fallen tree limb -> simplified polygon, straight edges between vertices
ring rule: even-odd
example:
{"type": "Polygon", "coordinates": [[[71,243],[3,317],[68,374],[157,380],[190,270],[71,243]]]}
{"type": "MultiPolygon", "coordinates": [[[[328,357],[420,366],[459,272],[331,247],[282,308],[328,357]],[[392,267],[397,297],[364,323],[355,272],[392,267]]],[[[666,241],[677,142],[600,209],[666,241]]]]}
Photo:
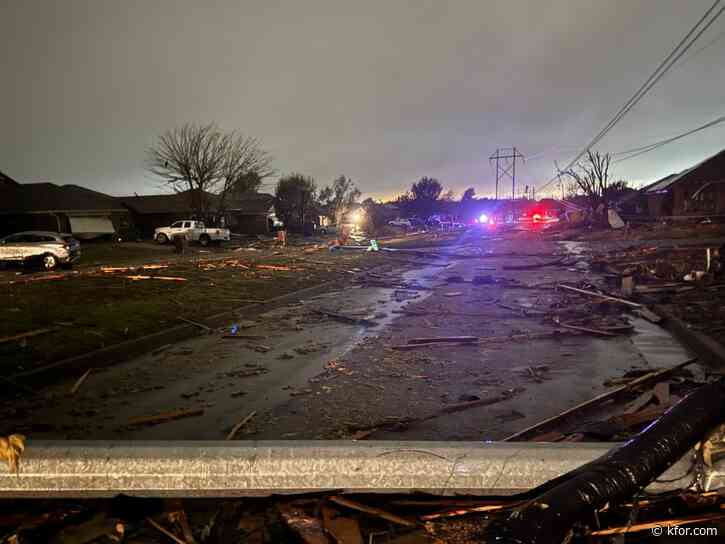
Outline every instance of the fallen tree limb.
{"type": "Polygon", "coordinates": [[[549,484],[530,501],[505,518],[496,520],[483,530],[481,541],[505,544],[559,544],[576,524],[590,519],[593,512],[609,503],[627,499],[646,486],[682,457],[722,421],[725,410],[725,379],[700,388],[684,399],[641,433],[623,445],[555,480],[554,485],[549,484]]]}
{"type": "Polygon", "coordinates": [[[658,381],[675,372],[697,361],[697,357],[674,366],[654,372],[646,374],[616,389],[604,393],[577,405],[563,412],[507,437],[502,441],[510,441],[526,439],[533,433],[560,421],[575,413],[610,399],[637,386],[658,381]]]}

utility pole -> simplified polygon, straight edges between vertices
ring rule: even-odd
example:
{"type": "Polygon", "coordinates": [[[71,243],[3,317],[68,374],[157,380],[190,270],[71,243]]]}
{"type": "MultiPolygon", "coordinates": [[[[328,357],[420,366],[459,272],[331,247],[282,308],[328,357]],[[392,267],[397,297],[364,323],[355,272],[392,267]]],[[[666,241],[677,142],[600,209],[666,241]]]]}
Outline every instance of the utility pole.
{"type": "Polygon", "coordinates": [[[516,163],[518,159],[525,161],[525,157],[515,147],[509,148],[497,148],[495,153],[489,157],[489,161],[492,166],[495,159],[496,177],[496,198],[498,201],[499,195],[499,184],[505,177],[510,177],[512,181],[512,199],[516,198],[515,194],[516,188],[516,163]]]}

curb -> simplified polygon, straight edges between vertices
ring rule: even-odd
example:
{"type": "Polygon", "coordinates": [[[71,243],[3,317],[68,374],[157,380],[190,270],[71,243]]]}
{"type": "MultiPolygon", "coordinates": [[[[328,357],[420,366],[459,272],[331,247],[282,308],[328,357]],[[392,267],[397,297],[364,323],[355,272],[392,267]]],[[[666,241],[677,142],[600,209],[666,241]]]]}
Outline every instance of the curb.
{"type": "MultiPolygon", "coordinates": [[[[213,441],[197,442],[175,441],[29,441],[17,476],[4,470],[0,472],[0,499],[113,497],[119,494],[158,497],[236,497],[338,490],[361,493],[426,492],[441,495],[455,495],[466,493],[504,495],[525,491],[552,480],[608,453],[617,443],[546,443],[293,441],[213,441]]],[[[689,452],[665,472],[663,482],[654,481],[648,488],[651,493],[678,489],[691,478],[688,473],[691,461],[689,452]]]]}

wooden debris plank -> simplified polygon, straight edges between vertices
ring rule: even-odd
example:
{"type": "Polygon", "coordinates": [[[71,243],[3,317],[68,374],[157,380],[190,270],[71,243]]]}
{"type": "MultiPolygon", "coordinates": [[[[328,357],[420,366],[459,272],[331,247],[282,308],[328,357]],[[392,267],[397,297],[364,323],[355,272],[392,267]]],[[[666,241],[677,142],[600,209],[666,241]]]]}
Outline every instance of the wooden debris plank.
{"type": "Polygon", "coordinates": [[[408,344],[417,344],[440,343],[457,343],[476,342],[480,339],[475,336],[452,336],[448,337],[435,337],[417,338],[413,338],[408,340],[408,344]]]}
{"type": "Polygon", "coordinates": [[[136,425],[157,424],[188,417],[192,417],[201,415],[205,412],[203,408],[193,408],[191,409],[184,409],[162,413],[150,416],[142,416],[129,419],[128,424],[131,425],[136,425]]]}
{"type": "Polygon", "coordinates": [[[616,302],[635,308],[641,308],[644,307],[640,304],[636,303],[623,299],[610,296],[595,292],[577,288],[562,284],[557,285],[559,288],[585,295],[596,297],[616,302]]]}
{"type": "Polygon", "coordinates": [[[591,532],[586,535],[591,536],[605,536],[629,533],[633,532],[650,531],[655,528],[661,529],[665,528],[665,533],[667,527],[676,527],[676,526],[707,522],[725,519],[725,513],[712,513],[714,514],[698,515],[688,517],[660,520],[643,523],[597,530],[591,532]]]}
{"type": "Polygon", "coordinates": [[[93,368],[89,368],[76,382],[73,386],[70,391],[70,395],[75,395],[80,388],[91,372],[93,368]]]}
{"type": "Polygon", "coordinates": [[[586,327],[575,325],[560,323],[559,326],[569,329],[585,332],[596,335],[610,337],[618,336],[617,334],[610,332],[602,330],[586,327]]]}
{"type": "Polygon", "coordinates": [[[561,258],[556,260],[539,263],[528,264],[520,265],[504,265],[503,268],[505,270],[528,270],[541,268],[545,267],[563,265],[566,258],[561,258]]]}
{"type": "Polygon", "coordinates": [[[179,315],[178,319],[206,331],[206,332],[211,333],[212,329],[206,325],[203,324],[180,316],[179,315]]]}
{"type": "Polygon", "coordinates": [[[0,344],[19,340],[49,333],[58,330],[58,327],[52,327],[46,328],[38,329],[31,331],[10,336],[0,338],[0,344]]]}
{"type": "Polygon", "coordinates": [[[416,522],[378,508],[365,505],[342,496],[334,496],[329,499],[335,503],[349,508],[367,513],[372,515],[377,516],[397,524],[409,527],[416,527],[416,522]]]}
{"type": "Polygon", "coordinates": [[[159,524],[149,517],[144,518],[150,525],[169,538],[178,544],[190,544],[182,540],[165,528],[159,524]]]}
{"type": "Polygon", "coordinates": [[[282,518],[292,531],[297,533],[305,544],[329,544],[330,541],[326,533],[321,520],[308,514],[301,508],[294,504],[288,503],[278,503],[277,506],[282,518]]]}
{"type": "Polygon", "coordinates": [[[258,264],[255,268],[261,269],[277,271],[291,271],[291,268],[287,266],[270,265],[258,264]]]}
{"type": "Polygon", "coordinates": [[[657,324],[661,323],[663,318],[652,311],[648,307],[643,306],[635,311],[635,314],[639,316],[652,323],[657,324]]]}
{"type": "Polygon", "coordinates": [[[552,424],[559,422],[575,413],[615,397],[623,392],[628,391],[637,386],[658,381],[673,373],[678,371],[695,362],[698,358],[694,358],[677,365],[654,372],[646,374],[636,379],[625,385],[597,396],[538,423],[503,439],[503,441],[508,441],[519,440],[523,437],[552,424]]]}
{"type": "Polygon", "coordinates": [[[237,433],[256,415],[256,411],[252,411],[252,412],[239,422],[235,425],[226,437],[226,440],[233,440],[237,433]]]}
{"type": "Polygon", "coordinates": [[[669,382],[660,382],[654,387],[653,392],[654,395],[657,399],[659,404],[664,405],[670,405],[670,389],[669,382]]]}
{"type": "Polygon", "coordinates": [[[637,412],[653,400],[654,394],[652,390],[648,390],[640,395],[640,396],[629,404],[625,409],[624,413],[629,414],[637,412]]]}
{"type": "Polygon", "coordinates": [[[335,319],[339,321],[351,324],[369,326],[373,326],[377,324],[373,321],[368,319],[360,318],[353,317],[326,310],[317,309],[313,309],[313,312],[322,315],[335,319]]]}

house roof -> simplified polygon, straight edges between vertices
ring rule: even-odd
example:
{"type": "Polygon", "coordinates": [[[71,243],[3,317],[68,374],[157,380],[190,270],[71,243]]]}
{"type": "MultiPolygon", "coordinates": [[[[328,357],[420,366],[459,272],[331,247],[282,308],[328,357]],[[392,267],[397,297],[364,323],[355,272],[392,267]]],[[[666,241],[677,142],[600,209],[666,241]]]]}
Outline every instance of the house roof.
{"type": "MultiPolygon", "coordinates": [[[[187,191],[179,193],[155,195],[117,197],[120,202],[138,214],[188,213],[190,213],[193,207],[190,192],[187,191]]],[[[205,193],[207,197],[214,196],[209,193],[205,193]]]]}
{"type": "MultiPolygon", "coordinates": [[[[190,190],[179,193],[156,195],[118,197],[120,202],[138,214],[191,213],[193,207],[190,190]]],[[[227,198],[224,205],[226,210],[246,214],[267,214],[274,203],[274,198],[271,194],[250,192],[233,199],[227,198]]],[[[219,205],[219,195],[203,192],[204,196],[208,205],[213,209],[219,205]]]]}
{"type": "Polygon", "coordinates": [[[115,198],[105,194],[75,185],[64,185],[60,186],[52,183],[44,182],[43,183],[15,184],[0,184],[0,213],[26,212],[83,212],[120,211],[124,209],[115,198]]]}
{"type": "Polygon", "coordinates": [[[270,194],[266,193],[247,192],[227,201],[225,207],[228,210],[243,214],[256,215],[269,213],[274,204],[274,196],[270,194]]]}
{"type": "MultiPolygon", "coordinates": [[[[705,159],[691,167],[680,172],[665,177],[641,189],[641,192],[649,194],[665,192],[669,190],[672,186],[678,183],[690,181],[697,176],[698,170],[702,167],[714,161],[725,159],[725,149],[705,159]]],[[[725,164],[723,164],[723,170],[725,170],[725,164]]],[[[711,181],[709,180],[699,180],[702,181],[711,181]]]]}
{"type": "MultiPolygon", "coordinates": [[[[674,173],[658,180],[653,183],[642,188],[640,192],[648,194],[653,194],[667,191],[675,181],[679,178],[682,173],[674,173]]],[[[684,172],[690,171],[688,170],[682,171],[684,172]]]]}
{"type": "Polygon", "coordinates": [[[0,186],[9,185],[14,186],[18,185],[18,182],[13,179],[12,178],[1,171],[0,172],[0,186]]]}

